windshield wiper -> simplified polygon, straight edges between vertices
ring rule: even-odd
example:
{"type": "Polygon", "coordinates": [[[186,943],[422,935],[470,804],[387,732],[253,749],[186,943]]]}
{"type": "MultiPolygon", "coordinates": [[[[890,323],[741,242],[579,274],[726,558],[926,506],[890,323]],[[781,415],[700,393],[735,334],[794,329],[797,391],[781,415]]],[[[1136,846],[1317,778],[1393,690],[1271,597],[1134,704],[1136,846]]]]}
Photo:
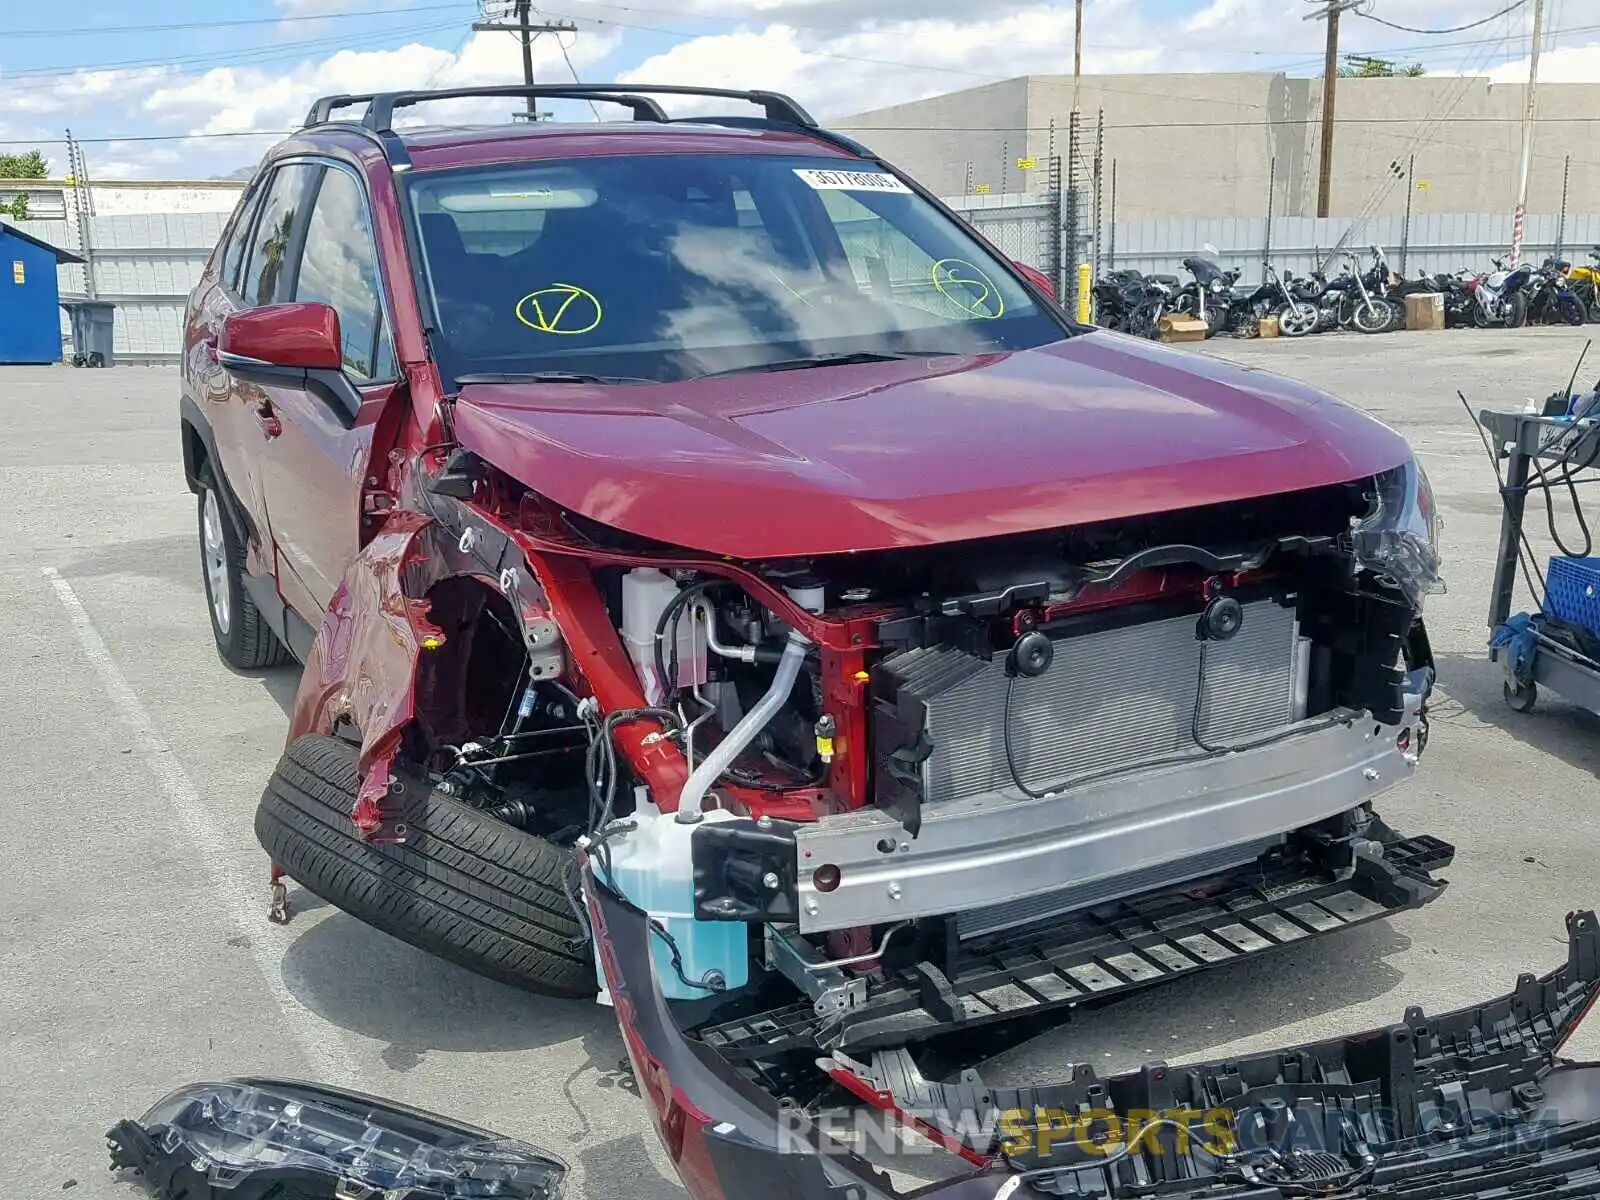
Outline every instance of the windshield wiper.
{"type": "Polygon", "coordinates": [[[708,373],[704,378],[744,373],[772,372],[829,366],[859,364],[941,356],[948,355],[948,351],[895,352],[863,351],[857,352],[827,354],[757,363],[708,373]]]}
{"type": "Polygon", "coordinates": [[[456,385],[477,384],[554,383],[633,384],[655,383],[659,381],[639,377],[617,376],[550,370],[521,373],[479,372],[456,376],[456,385]]]}

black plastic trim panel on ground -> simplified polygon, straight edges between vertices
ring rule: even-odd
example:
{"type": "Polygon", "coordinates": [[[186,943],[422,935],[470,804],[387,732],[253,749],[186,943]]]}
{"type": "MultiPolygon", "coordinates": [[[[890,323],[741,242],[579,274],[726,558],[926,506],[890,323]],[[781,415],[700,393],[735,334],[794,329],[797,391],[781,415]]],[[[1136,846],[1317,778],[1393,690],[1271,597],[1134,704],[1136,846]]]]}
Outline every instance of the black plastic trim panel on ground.
{"type": "Polygon", "coordinates": [[[1450,864],[1455,848],[1437,838],[1425,836],[1386,843],[1382,860],[1358,856],[1353,874],[1341,881],[1306,863],[1289,864],[1242,885],[1238,873],[1100,907],[1083,914],[989,936],[963,945],[951,977],[926,961],[879,986],[864,1004],[842,1014],[820,1017],[807,1002],[699,1028],[694,1035],[726,1060],[747,1063],[760,1075],[759,1061],[806,1049],[857,1050],[896,1045],[1041,1013],[1053,1008],[1104,999],[1182,975],[1425,905],[1447,885],[1430,874],[1450,864]]]}

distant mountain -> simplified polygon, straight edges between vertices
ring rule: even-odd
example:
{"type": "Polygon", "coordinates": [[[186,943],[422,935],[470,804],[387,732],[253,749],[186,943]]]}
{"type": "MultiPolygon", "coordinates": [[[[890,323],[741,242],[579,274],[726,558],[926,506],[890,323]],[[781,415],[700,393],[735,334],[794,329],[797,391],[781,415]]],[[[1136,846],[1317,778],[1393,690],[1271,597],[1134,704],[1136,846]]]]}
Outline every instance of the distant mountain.
{"type": "Polygon", "coordinates": [[[229,173],[210,176],[211,180],[228,181],[247,181],[253,177],[257,168],[254,164],[240,167],[229,173]]]}

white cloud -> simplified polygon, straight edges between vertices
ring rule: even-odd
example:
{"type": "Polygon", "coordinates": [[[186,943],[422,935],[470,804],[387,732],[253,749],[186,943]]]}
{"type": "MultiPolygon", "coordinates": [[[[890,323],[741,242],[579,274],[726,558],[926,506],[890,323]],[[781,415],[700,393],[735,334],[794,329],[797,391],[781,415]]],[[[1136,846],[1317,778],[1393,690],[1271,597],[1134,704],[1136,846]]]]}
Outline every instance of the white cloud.
{"type": "MultiPolygon", "coordinates": [[[[1558,83],[1594,83],[1600,80],[1600,41],[1587,45],[1562,47],[1540,54],[1539,82],[1558,83]]],[[[1528,76],[1530,59],[1526,57],[1485,72],[1493,83],[1524,83],[1528,76]]]]}
{"type": "MultiPolygon", "coordinates": [[[[620,25],[606,23],[606,0],[573,11],[583,31],[567,48],[586,79],[607,56],[623,79],[787,90],[821,117],[836,117],[1029,73],[1061,73],[1070,69],[1073,31],[1072,5],[1040,0],[787,0],[651,0],[649,9],[616,9],[620,25]],[[630,69],[629,45],[660,36],[629,27],[704,28],[712,18],[724,23],[718,32],[683,40],[630,69]]],[[[521,76],[520,47],[508,34],[477,33],[457,53],[416,41],[380,50],[347,49],[287,66],[238,61],[195,72],[174,67],[88,71],[8,79],[0,131],[7,137],[57,138],[63,126],[122,134],[213,135],[154,154],[155,143],[89,147],[91,172],[99,175],[222,174],[257,158],[272,143],[268,137],[232,139],[214,135],[293,129],[316,95],[390,88],[517,81],[521,76]]],[[[1322,25],[1302,19],[1306,5],[1286,0],[1086,0],[1085,72],[1091,73],[1283,69],[1311,75],[1321,68],[1322,25]]],[[[1431,74],[1481,73],[1501,35],[1524,28],[1516,14],[1489,27],[1490,49],[1464,44],[1474,36],[1433,40],[1352,18],[1344,30],[1348,51],[1424,60],[1431,74]],[[1413,49],[1431,41],[1464,43],[1435,52],[1413,49]]],[[[1481,16],[1482,0],[1382,0],[1382,15],[1399,23],[1438,28],[1481,16]]],[[[1600,79],[1600,45],[1560,48],[1545,55],[1540,75],[1549,81],[1600,79]]],[[[412,115],[445,120],[502,120],[516,101],[433,105],[412,115]]],[[[273,0],[287,28],[298,16],[371,5],[372,0],[273,0]]],[[[570,79],[557,42],[546,36],[535,42],[536,73],[540,79],[570,79]]],[[[1526,61],[1488,72],[1498,82],[1525,77],[1526,61]]],[[[691,102],[672,106],[681,113],[705,106],[691,102]]]]}
{"type": "MultiPolygon", "coordinates": [[[[287,130],[298,124],[317,96],[345,93],[365,93],[388,89],[460,86],[517,81],[522,71],[519,43],[507,34],[478,32],[467,41],[459,54],[417,42],[389,50],[339,52],[321,61],[305,63],[284,74],[253,68],[220,67],[150,91],[142,109],[157,118],[184,122],[188,132],[210,134],[260,130],[287,130]]],[[[560,48],[548,37],[534,41],[536,76],[568,75],[560,48]]],[[[581,37],[569,52],[576,67],[581,68],[612,49],[618,34],[581,37]]],[[[506,107],[501,103],[492,110],[499,114],[506,107]]],[[[428,113],[438,117],[439,108],[429,108],[428,113]]],[[[459,108],[449,119],[460,119],[459,108]]]]}

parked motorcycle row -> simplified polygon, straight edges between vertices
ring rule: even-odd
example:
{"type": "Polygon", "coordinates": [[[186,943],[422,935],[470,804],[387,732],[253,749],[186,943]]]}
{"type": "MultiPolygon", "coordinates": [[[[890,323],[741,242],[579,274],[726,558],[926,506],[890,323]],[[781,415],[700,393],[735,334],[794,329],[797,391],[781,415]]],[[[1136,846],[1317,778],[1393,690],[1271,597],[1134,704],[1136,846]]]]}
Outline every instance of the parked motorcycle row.
{"type": "Polygon", "coordinates": [[[1163,316],[1204,317],[1208,338],[1224,332],[1243,337],[1256,336],[1264,318],[1277,317],[1279,335],[1292,338],[1338,329],[1380,334],[1406,326],[1405,297],[1426,292],[1443,295],[1445,327],[1513,328],[1528,324],[1580,324],[1600,321],[1600,245],[1588,251],[1589,266],[1549,256],[1538,267],[1526,262],[1512,268],[1494,258],[1492,270],[1401,276],[1391,269],[1382,247],[1373,244],[1365,258],[1350,250],[1338,256],[1338,272],[1331,277],[1320,269],[1299,277],[1264,262],[1259,284],[1240,284],[1238,270],[1225,270],[1215,261],[1216,249],[1207,244],[1206,253],[1182,260],[1189,278],[1127,270],[1114,271],[1093,285],[1096,324],[1143,338],[1159,339],[1163,316]]]}

